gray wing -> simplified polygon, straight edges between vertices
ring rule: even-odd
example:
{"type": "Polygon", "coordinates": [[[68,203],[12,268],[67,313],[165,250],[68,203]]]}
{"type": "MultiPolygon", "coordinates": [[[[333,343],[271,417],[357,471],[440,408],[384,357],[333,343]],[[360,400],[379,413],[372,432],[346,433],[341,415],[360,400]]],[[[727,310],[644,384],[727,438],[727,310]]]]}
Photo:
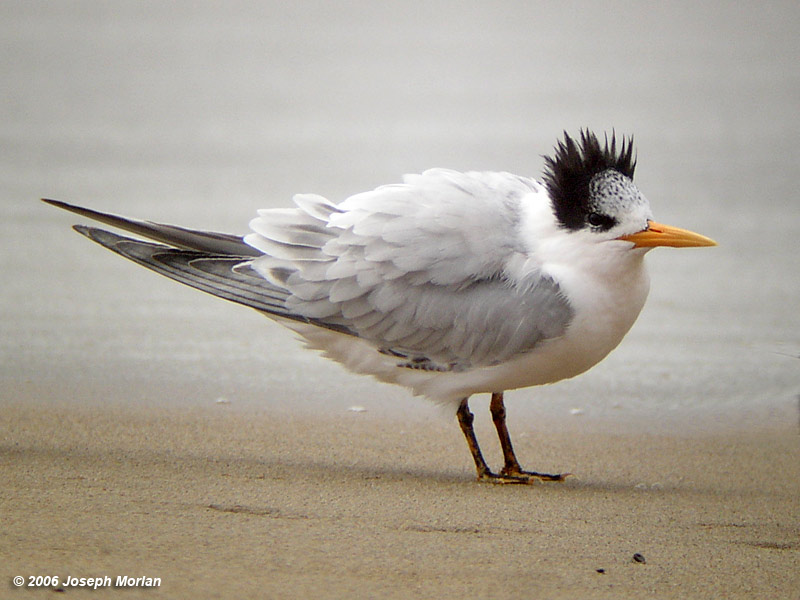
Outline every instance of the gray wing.
{"type": "Polygon", "coordinates": [[[288,293],[285,289],[272,285],[250,267],[250,261],[241,256],[217,255],[201,251],[180,249],[160,244],[128,238],[101,229],[77,225],[73,228],[81,234],[120,255],[158,273],[184,284],[224,299],[273,315],[318,325],[346,333],[350,333],[337,325],[319,322],[287,311],[285,303],[288,293]]]}
{"type": "Polygon", "coordinates": [[[254,269],[289,292],[285,303],[290,312],[342,327],[371,342],[384,353],[398,357],[399,366],[440,370],[461,370],[500,363],[564,332],[573,312],[554,281],[535,271],[518,281],[506,269],[513,259],[524,259],[526,248],[519,235],[520,205],[532,194],[544,193],[535,182],[502,173],[460,173],[438,169],[406,178],[405,184],[386,186],[350,198],[337,206],[318,196],[305,195],[294,198],[298,208],[287,210],[263,210],[251,224],[254,233],[244,239],[265,254],[251,263],[254,269]]]}
{"type": "MultiPolygon", "coordinates": [[[[498,364],[531,350],[545,340],[561,336],[572,318],[572,310],[553,281],[547,278],[538,277],[526,287],[513,286],[501,278],[476,281],[465,288],[418,285],[405,290],[397,289],[390,293],[403,297],[404,302],[378,319],[373,312],[360,319],[349,320],[348,326],[380,346],[383,351],[407,359],[400,366],[438,370],[467,370],[471,368],[498,364]]],[[[391,286],[403,286],[402,279],[391,286]]]]}
{"type": "Polygon", "coordinates": [[[289,292],[283,287],[273,285],[250,267],[250,259],[263,254],[245,242],[242,237],[223,233],[192,230],[171,225],[133,219],[97,211],[51,199],[42,199],[48,204],[164,243],[153,243],[121,236],[101,229],[79,225],[73,226],[77,232],[120,255],[174,280],[219,297],[277,316],[318,325],[346,333],[351,333],[338,325],[319,322],[315,319],[293,313],[285,307],[289,292]]]}

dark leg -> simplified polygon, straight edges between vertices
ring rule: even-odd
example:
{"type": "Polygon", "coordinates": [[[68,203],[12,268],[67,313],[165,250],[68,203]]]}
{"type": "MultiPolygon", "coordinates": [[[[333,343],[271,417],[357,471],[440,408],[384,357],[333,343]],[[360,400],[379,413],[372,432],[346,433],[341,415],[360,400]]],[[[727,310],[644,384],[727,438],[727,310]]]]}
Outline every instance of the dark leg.
{"type": "Polygon", "coordinates": [[[480,449],[473,427],[474,416],[469,409],[468,404],[468,398],[464,398],[461,402],[457,412],[457,417],[461,428],[466,440],[476,466],[477,476],[479,480],[487,479],[493,475],[490,471],[480,449]]]}
{"type": "Polygon", "coordinates": [[[518,469],[520,475],[504,472],[499,475],[491,472],[483,456],[473,429],[473,423],[474,417],[468,406],[468,398],[464,398],[461,402],[457,412],[457,417],[463,433],[465,437],[476,467],[477,475],[478,480],[494,483],[511,483],[522,484],[529,483],[533,480],[531,474],[526,474],[518,469]]]}
{"type": "Polygon", "coordinates": [[[499,439],[503,454],[505,466],[501,472],[504,474],[509,473],[518,474],[522,471],[515,454],[506,424],[506,415],[503,392],[492,393],[490,404],[490,410],[492,417],[499,439]]]}
{"type": "Polygon", "coordinates": [[[501,476],[524,479],[530,481],[534,479],[539,479],[547,481],[563,481],[568,474],[549,474],[526,471],[522,470],[515,455],[509,433],[506,424],[506,414],[503,397],[503,392],[493,393],[491,397],[490,410],[495,427],[497,431],[503,454],[505,464],[501,472],[501,476]]]}

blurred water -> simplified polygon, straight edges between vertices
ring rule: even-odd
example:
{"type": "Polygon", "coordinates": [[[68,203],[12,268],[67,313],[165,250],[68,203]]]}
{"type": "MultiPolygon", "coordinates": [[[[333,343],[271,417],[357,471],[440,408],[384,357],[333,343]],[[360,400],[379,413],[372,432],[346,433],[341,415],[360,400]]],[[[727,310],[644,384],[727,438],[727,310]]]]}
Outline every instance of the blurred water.
{"type": "Polygon", "coordinates": [[[315,191],[335,200],[432,166],[502,170],[535,175],[562,130],[583,127],[635,134],[639,153],[637,180],[661,221],[689,227],[719,240],[719,249],[653,252],[649,258],[654,281],[650,301],[631,334],[609,359],[585,376],[554,387],[512,393],[512,411],[528,415],[562,415],[579,406],[587,416],[619,421],[641,416],[655,423],[771,422],[795,418],[800,344],[797,310],[800,285],[797,253],[800,77],[800,8],[793,2],[736,5],[728,2],[682,3],[431,3],[385,7],[375,3],[165,3],[88,1],[75,3],[11,2],[0,3],[0,141],[1,292],[0,363],[4,398],[211,401],[222,395],[270,407],[342,410],[354,402],[385,412],[423,405],[403,391],[351,376],[300,348],[286,332],[255,314],[166,281],[93,246],[67,229],[76,220],[36,201],[44,195],[121,213],[195,227],[242,232],[257,207],[286,205],[294,192],[315,191]]]}

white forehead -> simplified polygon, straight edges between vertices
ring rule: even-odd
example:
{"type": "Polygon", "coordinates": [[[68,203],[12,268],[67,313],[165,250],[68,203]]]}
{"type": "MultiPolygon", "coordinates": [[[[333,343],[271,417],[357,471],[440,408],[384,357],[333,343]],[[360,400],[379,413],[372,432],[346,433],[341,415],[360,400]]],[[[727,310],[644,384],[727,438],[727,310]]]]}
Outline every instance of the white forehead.
{"type": "Polygon", "coordinates": [[[614,169],[608,169],[592,177],[589,186],[590,193],[589,204],[589,209],[625,220],[631,219],[638,220],[652,218],[649,202],[630,178],[614,169]]]}

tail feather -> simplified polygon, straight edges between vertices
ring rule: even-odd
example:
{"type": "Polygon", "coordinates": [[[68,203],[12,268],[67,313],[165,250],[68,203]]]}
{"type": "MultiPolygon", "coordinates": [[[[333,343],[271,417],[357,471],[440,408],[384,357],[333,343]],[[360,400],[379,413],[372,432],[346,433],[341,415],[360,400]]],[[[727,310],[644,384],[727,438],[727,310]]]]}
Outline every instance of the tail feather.
{"type": "Polygon", "coordinates": [[[230,234],[192,230],[176,226],[134,219],[97,211],[51,199],[41,199],[46,203],[141,236],[178,248],[207,252],[215,254],[245,257],[256,257],[262,255],[260,251],[245,243],[242,237],[230,234]]]}

